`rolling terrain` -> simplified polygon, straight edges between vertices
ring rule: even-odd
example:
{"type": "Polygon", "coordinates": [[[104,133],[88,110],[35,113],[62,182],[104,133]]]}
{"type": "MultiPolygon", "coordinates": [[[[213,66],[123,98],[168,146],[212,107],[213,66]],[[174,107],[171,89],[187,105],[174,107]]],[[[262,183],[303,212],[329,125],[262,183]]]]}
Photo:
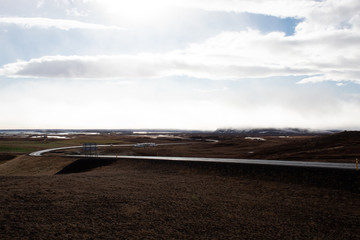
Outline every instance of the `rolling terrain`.
{"type": "MultiPolygon", "coordinates": [[[[353,162],[360,148],[360,132],[344,132],[335,134],[316,136],[291,136],[287,137],[271,136],[251,136],[207,133],[185,134],[179,133],[175,136],[142,135],[113,135],[103,134],[96,136],[77,135],[69,139],[0,138],[0,186],[0,239],[87,239],[94,238],[117,239],[304,239],[360,239],[360,184],[359,172],[334,170],[275,167],[257,167],[246,165],[164,162],[141,160],[118,160],[80,159],[64,157],[65,151],[46,154],[42,157],[31,157],[26,154],[32,151],[53,147],[77,145],[86,142],[95,142],[106,144],[148,142],[188,142],[192,144],[141,148],[130,147],[124,148],[113,147],[99,148],[99,152],[106,154],[150,155],[253,158],[320,161],[353,162]]],[[[79,148],[70,153],[80,152],[79,148]]]]}

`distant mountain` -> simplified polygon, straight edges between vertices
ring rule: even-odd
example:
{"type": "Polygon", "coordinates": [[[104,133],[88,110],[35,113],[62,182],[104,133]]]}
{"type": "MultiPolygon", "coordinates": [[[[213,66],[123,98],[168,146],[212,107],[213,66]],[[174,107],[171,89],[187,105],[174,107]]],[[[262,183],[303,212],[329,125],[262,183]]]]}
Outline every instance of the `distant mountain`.
{"type": "Polygon", "coordinates": [[[337,130],[314,130],[295,128],[285,128],[281,129],[271,128],[261,128],[259,129],[218,129],[214,132],[217,134],[234,134],[238,135],[255,136],[287,136],[316,135],[329,134],[341,132],[337,130]]]}
{"type": "Polygon", "coordinates": [[[229,128],[227,129],[218,129],[214,131],[193,130],[165,129],[28,129],[0,130],[0,135],[42,135],[57,134],[61,135],[80,134],[88,135],[97,134],[164,134],[229,134],[235,135],[254,136],[283,136],[320,135],[336,133],[341,132],[337,130],[314,130],[295,128],[285,128],[281,129],[271,128],[247,129],[239,129],[229,128]]]}

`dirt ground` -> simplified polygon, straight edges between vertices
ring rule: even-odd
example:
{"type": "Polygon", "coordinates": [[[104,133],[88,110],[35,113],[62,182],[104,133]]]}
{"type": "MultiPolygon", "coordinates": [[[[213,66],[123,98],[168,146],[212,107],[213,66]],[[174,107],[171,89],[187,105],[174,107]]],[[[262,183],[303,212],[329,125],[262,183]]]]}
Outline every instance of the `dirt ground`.
{"type": "MultiPolygon", "coordinates": [[[[334,135],[316,136],[290,136],[286,137],[272,136],[267,136],[257,137],[252,140],[240,135],[185,135],[183,140],[175,139],[161,139],[170,142],[187,142],[192,144],[168,146],[159,146],[155,148],[122,148],[112,147],[99,150],[101,154],[138,155],[180,156],[187,157],[208,157],[231,158],[260,159],[310,161],[350,163],[355,163],[355,159],[360,157],[360,132],[343,132],[334,135]],[[216,141],[205,141],[210,139],[216,141]]],[[[138,138],[136,142],[147,141],[160,142],[159,139],[143,138],[145,139],[138,138]]]]}
{"type": "MultiPolygon", "coordinates": [[[[19,154],[5,153],[0,164],[0,239],[255,239],[360,239],[360,176],[357,171],[272,167],[257,167],[244,165],[167,162],[140,160],[122,160],[72,159],[59,156],[31,157],[19,154]]],[[[248,141],[241,143],[241,149],[237,143],[244,138],[218,137],[221,141],[217,143],[204,144],[209,149],[204,153],[213,156],[222,153],[227,156],[239,156],[254,151],[256,156],[292,155],[295,151],[308,154],[313,159],[320,159],[321,154],[348,161],[356,154],[356,138],[348,134],[334,137],[321,139],[310,137],[302,138],[300,145],[295,138],[277,146],[278,138],[267,141],[248,141]],[[257,149],[255,145],[264,145],[257,149]]],[[[122,149],[131,154],[146,154],[158,151],[165,154],[184,152],[184,155],[197,153],[196,147],[189,149],[182,146],[160,150],[150,149],[122,149]]],[[[112,152],[116,148],[111,148],[103,151],[112,152]]]]}

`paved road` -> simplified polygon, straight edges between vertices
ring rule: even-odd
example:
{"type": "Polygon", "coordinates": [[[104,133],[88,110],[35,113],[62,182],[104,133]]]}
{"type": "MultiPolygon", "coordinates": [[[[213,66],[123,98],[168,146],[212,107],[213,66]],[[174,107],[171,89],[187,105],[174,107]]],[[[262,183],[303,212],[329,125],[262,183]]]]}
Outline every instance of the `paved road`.
{"type": "MultiPolygon", "coordinates": [[[[81,148],[84,146],[70,146],[68,147],[63,147],[48,149],[41,150],[28,154],[31,156],[42,156],[42,154],[54,151],[70,149],[81,148]]],[[[108,144],[104,145],[97,145],[97,147],[112,147],[110,146],[117,147],[133,147],[137,144],[108,144]]],[[[160,144],[156,144],[156,146],[165,146],[176,145],[191,144],[189,143],[158,143],[160,144]]]]}
{"type": "MultiPolygon", "coordinates": [[[[152,156],[129,156],[107,155],[100,155],[96,156],[91,156],[90,157],[107,158],[132,159],[146,159],[153,160],[176,161],[182,161],[205,162],[228,163],[246,164],[265,165],[290,166],[299,167],[322,168],[344,169],[353,170],[356,168],[355,163],[340,163],[318,162],[293,161],[273,160],[266,160],[244,159],[213,158],[184,157],[174,157],[152,156]]],[[[61,150],[80,148],[83,146],[70,146],[68,147],[64,147],[49,149],[42,150],[34,152],[29,154],[31,156],[42,156],[42,154],[54,151],[61,150]]],[[[107,145],[96,145],[99,147],[107,147],[111,146],[120,147],[132,147],[136,144],[109,144],[107,145]]],[[[161,144],[156,144],[157,146],[187,144],[191,143],[163,143],[161,144]]],[[[72,157],[85,158],[89,158],[90,156],[83,155],[67,155],[72,157]]]]}
{"type": "MultiPolygon", "coordinates": [[[[322,168],[345,169],[351,170],[355,170],[355,163],[340,163],[318,162],[291,161],[273,160],[266,160],[244,159],[239,159],[217,158],[209,158],[187,157],[174,157],[152,156],[128,156],[106,155],[99,155],[97,156],[92,156],[90,157],[105,158],[130,159],[141,159],[171,161],[182,161],[205,162],[228,163],[246,164],[267,165],[288,166],[299,167],[322,168]]],[[[90,156],[80,155],[68,155],[74,157],[85,158],[90,156]]]]}
{"type": "Polygon", "coordinates": [[[42,150],[30,153],[29,155],[32,156],[42,156],[43,153],[45,153],[53,151],[62,150],[68,149],[79,148],[83,146],[71,146],[69,147],[64,147],[49,149],[42,150]]]}

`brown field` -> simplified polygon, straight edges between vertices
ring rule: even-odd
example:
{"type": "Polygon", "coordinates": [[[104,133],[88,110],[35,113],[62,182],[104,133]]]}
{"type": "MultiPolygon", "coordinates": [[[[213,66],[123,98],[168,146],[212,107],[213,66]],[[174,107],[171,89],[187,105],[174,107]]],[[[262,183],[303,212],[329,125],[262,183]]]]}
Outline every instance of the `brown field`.
{"type": "Polygon", "coordinates": [[[67,140],[44,140],[13,138],[0,138],[0,199],[0,239],[207,239],[360,239],[360,184],[359,172],[334,170],[297,168],[273,167],[227,164],[164,162],[141,160],[120,160],[78,159],[63,157],[64,152],[50,153],[42,157],[29,157],[26,153],[39,149],[80,144],[84,142],[110,143],[161,142],[192,142],[192,144],[149,148],[121,148],[115,147],[99,148],[100,153],[108,154],[188,156],[319,161],[352,162],[359,156],[360,142],[360,132],[345,132],[328,136],[307,136],[283,138],[267,136],[266,141],[246,140],[244,136],[228,135],[180,135],[184,139],[170,138],[151,138],[143,136],[82,136],[67,140]],[[220,142],[205,142],[204,139],[214,139],[220,142]]]}

